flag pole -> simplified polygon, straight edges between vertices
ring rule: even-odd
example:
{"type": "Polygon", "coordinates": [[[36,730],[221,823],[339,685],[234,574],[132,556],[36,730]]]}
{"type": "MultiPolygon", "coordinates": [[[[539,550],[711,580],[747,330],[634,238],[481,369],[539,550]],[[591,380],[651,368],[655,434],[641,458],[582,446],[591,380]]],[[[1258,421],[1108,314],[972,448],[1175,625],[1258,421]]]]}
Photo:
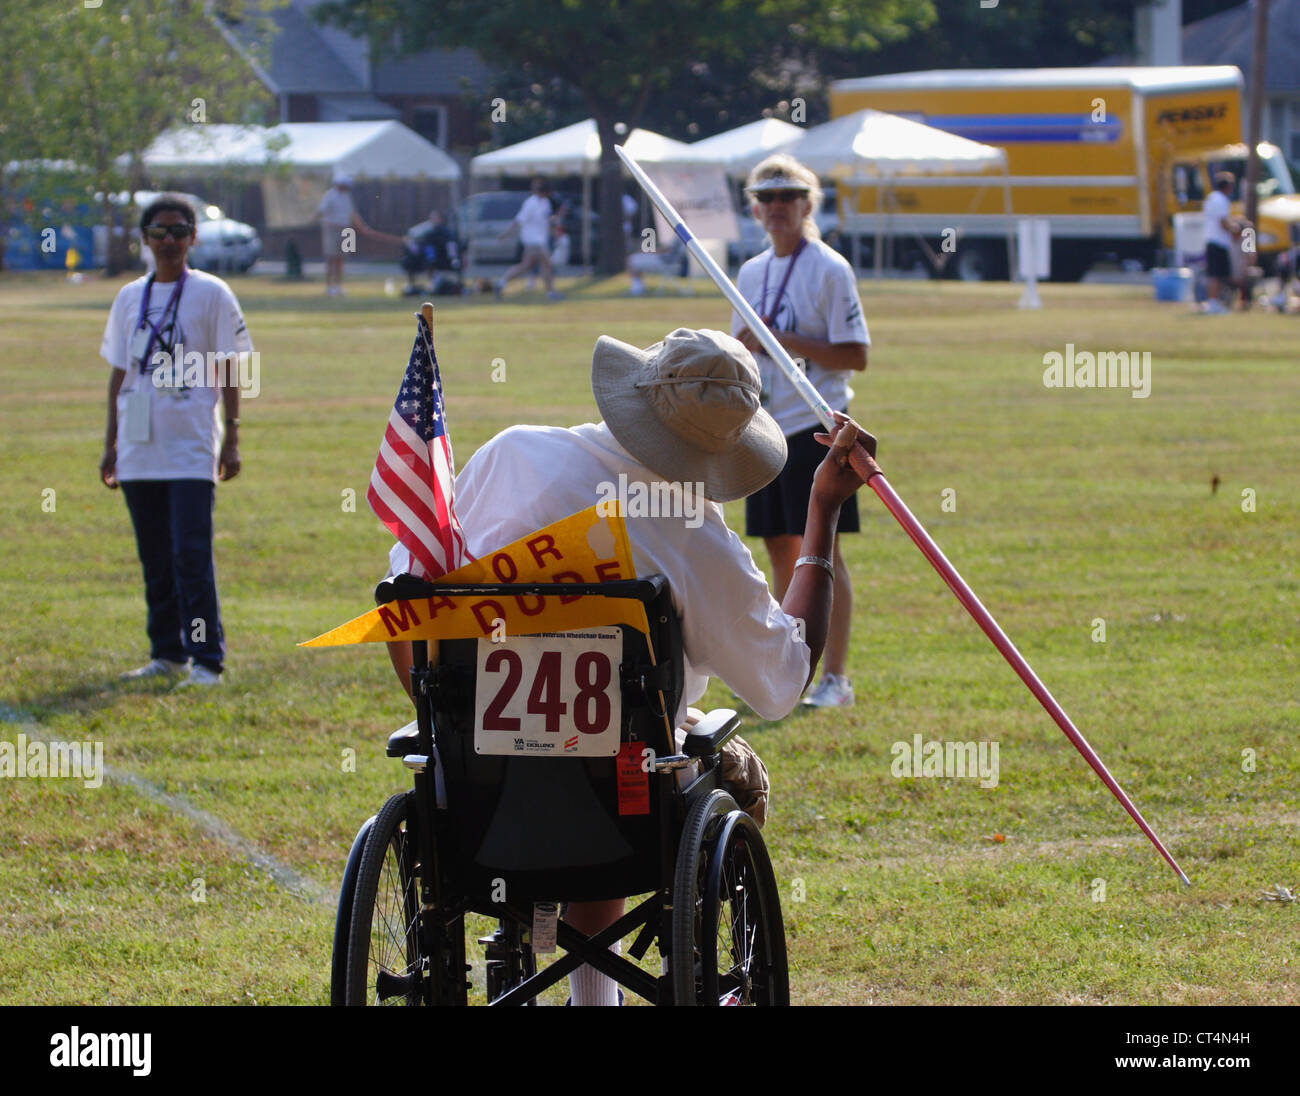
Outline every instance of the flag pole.
{"type": "MultiPolygon", "coordinates": [[[[1031,667],[888,482],[878,464],[859,442],[850,453],[850,464],[870,486],[1042,706],[1185,884],[1190,881],[1093,749],[1031,667]]],[[[693,256],[736,310],[774,362],[829,431],[835,423],[832,409],[709,253],[698,242],[678,213],[645,172],[621,146],[615,146],[615,152],[693,256]]]]}

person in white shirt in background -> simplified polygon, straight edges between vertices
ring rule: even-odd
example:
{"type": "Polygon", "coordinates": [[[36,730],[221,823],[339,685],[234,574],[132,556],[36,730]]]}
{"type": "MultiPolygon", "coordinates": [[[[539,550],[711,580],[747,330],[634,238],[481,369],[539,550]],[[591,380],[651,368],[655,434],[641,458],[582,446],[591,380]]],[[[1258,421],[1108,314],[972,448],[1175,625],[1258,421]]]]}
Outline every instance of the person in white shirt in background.
{"type": "Polygon", "coordinates": [[[635,221],[638,211],[638,202],[630,194],[624,193],[621,200],[622,216],[622,227],[625,243],[625,252],[630,253],[636,246],[634,237],[635,221]]]}
{"type": "MultiPolygon", "coordinates": [[[[866,370],[870,340],[853,271],[846,259],[822,242],[814,218],[823,198],[817,175],[788,155],[774,155],[755,167],[747,182],[752,214],[770,238],[772,246],[742,265],[735,285],[796,361],[832,409],[845,413],[851,393],[848,382],[853,372],[866,370]]],[[[731,331],[755,356],[763,376],[763,403],[785,435],[789,451],[788,464],[772,483],[746,500],[746,535],[763,537],[772,564],[774,593],[783,598],[798,556],[810,486],[822,457],[814,435],[821,428],[816,415],[772,360],[738,314],[733,311],[731,331]]],[[[834,547],[834,601],[822,680],[802,702],[812,707],[851,707],[855,700],[846,668],[851,629],[853,590],[837,536],[834,547]]],[[[857,498],[850,498],[841,511],[837,533],[858,532],[857,498]]]]}
{"type": "Polygon", "coordinates": [[[141,218],[142,238],[155,259],[155,272],[126,284],[114,300],[99,352],[110,364],[105,445],[99,469],[101,481],[110,489],[121,487],[131,516],[145,584],[151,661],[121,676],[128,680],[171,677],[190,669],[183,686],[220,684],[225,652],[213,561],[213,517],[215,482],[233,479],[242,469],[238,446],[240,387],[253,346],[235,295],[221,278],[186,267],[186,255],[195,240],[195,210],[179,195],[163,194],[146,207],[141,218]]]}
{"type": "Polygon", "coordinates": [[[1215,187],[1204,203],[1207,275],[1207,296],[1205,312],[1220,313],[1228,311],[1222,299],[1224,283],[1232,280],[1232,252],[1239,246],[1238,242],[1249,222],[1231,215],[1231,196],[1236,180],[1232,173],[1224,171],[1215,175],[1214,181],[1215,187]]]}
{"type": "MultiPolygon", "coordinates": [[[[678,329],[644,350],[602,335],[592,359],[592,389],[604,421],[572,427],[511,426],[476,451],[455,480],[456,509],[471,552],[480,556],[599,501],[611,484],[674,484],[681,487],[682,513],[624,517],[637,575],[665,574],[681,622],[685,677],[678,724],[716,673],[763,719],[779,719],[791,711],[811,679],[825,643],[831,613],[832,569],[829,560],[840,510],[864,482],[847,462],[859,430],[844,416],[818,441],[826,448],[807,497],[801,559],[779,605],[744,543],[726,525],[721,503],[740,498],[768,483],[786,463],[786,446],[777,424],[760,406],[761,380],[754,359],[736,340],[718,331],[678,329]]],[[[736,801],[761,824],[767,812],[767,774],[753,749],[737,737],[723,751],[722,776],[737,783],[736,801]]],[[[566,922],[591,936],[622,916],[624,901],[569,902],[566,922]]],[[[574,1005],[618,1004],[614,982],[585,965],[570,976],[574,1005]]],[[[400,682],[409,694],[410,643],[391,643],[388,652],[400,682]]],[[[389,576],[410,571],[409,553],[399,542],[389,554],[389,576]]]]}
{"type": "Polygon", "coordinates": [[[351,192],[353,180],[349,174],[339,171],[334,174],[332,184],[320,201],[314,218],[321,222],[321,235],[322,253],[326,266],[326,292],[328,296],[341,296],[343,292],[343,275],[345,232],[351,230],[372,239],[404,246],[403,237],[372,229],[356,211],[351,192]]]}
{"type": "Polygon", "coordinates": [[[524,201],[511,226],[498,235],[498,239],[503,239],[517,229],[524,250],[520,262],[506,271],[495,284],[496,296],[501,297],[507,284],[522,273],[539,269],[544,281],[548,299],[557,300],[562,296],[554,290],[552,265],[550,254],[551,228],[555,214],[552,207],[549,184],[539,176],[532,181],[530,196],[524,201]]]}

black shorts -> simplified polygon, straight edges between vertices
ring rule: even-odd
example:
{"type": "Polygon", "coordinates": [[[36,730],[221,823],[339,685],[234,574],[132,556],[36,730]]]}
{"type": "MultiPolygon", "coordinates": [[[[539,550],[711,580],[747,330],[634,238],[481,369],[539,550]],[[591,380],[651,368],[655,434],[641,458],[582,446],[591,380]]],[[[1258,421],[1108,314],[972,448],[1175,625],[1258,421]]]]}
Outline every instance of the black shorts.
{"type": "MultiPolygon", "coordinates": [[[[815,473],[826,453],[826,447],[814,439],[814,434],[824,431],[818,426],[787,437],[788,461],[782,471],[770,484],[746,498],[746,535],[760,537],[788,534],[802,536],[805,530],[808,501],[815,473]]],[[[860,531],[856,494],[841,506],[837,532],[851,533],[860,531]]]]}
{"type": "Polygon", "coordinates": [[[1226,247],[1213,243],[1206,243],[1206,250],[1207,272],[1208,276],[1216,278],[1231,278],[1231,265],[1229,251],[1226,247]]]}

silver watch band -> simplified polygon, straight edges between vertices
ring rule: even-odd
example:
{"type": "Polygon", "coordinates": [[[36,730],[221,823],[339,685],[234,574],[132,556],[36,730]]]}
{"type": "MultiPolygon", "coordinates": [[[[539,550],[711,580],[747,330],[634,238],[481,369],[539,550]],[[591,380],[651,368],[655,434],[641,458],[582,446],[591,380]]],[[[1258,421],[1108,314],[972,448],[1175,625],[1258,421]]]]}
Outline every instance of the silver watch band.
{"type": "Polygon", "coordinates": [[[807,564],[813,564],[821,567],[834,579],[834,569],[832,563],[825,558],[813,555],[801,556],[796,560],[795,567],[807,564]]]}

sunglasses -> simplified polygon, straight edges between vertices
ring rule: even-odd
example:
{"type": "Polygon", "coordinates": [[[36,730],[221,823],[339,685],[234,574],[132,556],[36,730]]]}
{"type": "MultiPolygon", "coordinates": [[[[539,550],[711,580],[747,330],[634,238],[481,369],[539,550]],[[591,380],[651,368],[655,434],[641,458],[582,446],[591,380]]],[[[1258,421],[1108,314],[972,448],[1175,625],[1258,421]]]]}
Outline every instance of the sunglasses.
{"type": "Polygon", "coordinates": [[[163,240],[169,235],[176,240],[186,239],[192,235],[194,228],[191,224],[180,224],[166,225],[152,224],[144,227],[143,232],[146,237],[156,240],[163,240]]]}
{"type": "Polygon", "coordinates": [[[779,201],[787,203],[808,197],[808,191],[802,190],[769,190],[758,192],[755,196],[761,204],[769,204],[774,201],[779,201]]]}

